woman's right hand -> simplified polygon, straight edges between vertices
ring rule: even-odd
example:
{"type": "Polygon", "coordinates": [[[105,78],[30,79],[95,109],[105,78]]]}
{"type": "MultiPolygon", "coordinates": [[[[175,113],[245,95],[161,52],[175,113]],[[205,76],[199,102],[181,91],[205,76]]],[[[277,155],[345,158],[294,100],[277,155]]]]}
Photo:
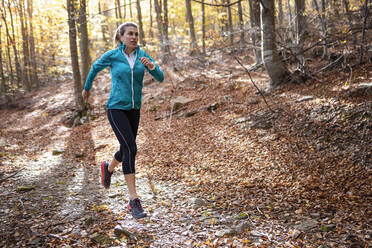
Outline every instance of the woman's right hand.
{"type": "Polygon", "coordinates": [[[87,102],[90,94],[88,90],[87,92],[85,89],[82,91],[82,95],[84,102],[87,102]]]}

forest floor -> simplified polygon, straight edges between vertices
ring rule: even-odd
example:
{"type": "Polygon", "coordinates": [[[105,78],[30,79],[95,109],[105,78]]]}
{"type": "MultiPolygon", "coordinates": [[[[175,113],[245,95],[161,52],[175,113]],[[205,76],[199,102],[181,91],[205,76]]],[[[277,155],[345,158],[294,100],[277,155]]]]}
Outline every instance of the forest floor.
{"type": "MultiPolygon", "coordinates": [[[[149,217],[136,221],[126,211],[127,191],[120,168],[116,170],[110,190],[101,187],[99,163],[110,159],[119,146],[106,117],[105,105],[110,91],[109,73],[101,73],[95,81],[91,99],[90,120],[72,128],[65,125],[73,108],[73,85],[70,78],[26,95],[19,101],[17,108],[0,110],[0,247],[372,247],[372,148],[372,103],[370,95],[354,95],[350,93],[360,83],[372,83],[372,64],[366,64],[354,70],[351,83],[348,74],[339,73],[339,68],[317,75],[322,82],[310,80],[300,86],[292,84],[265,94],[269,107],[250,82],[248,75],[233,59],[216,51],[208,66],[202,67],[197,60],[185,61],[182,67],[186,70],[173,72],[166,70],[166,80],[161,84],[146,80],[138,139],[137,169],[138,189],[149,217]],[[194,100],[170,114],[171,100],[179,95],[194,100]]],[[[263,88],[269,83],[265,72],[257,71],[250,73],[258,87],[263,88]]],[[[252,62],[247,54],[244,60],[252,62]]]]}

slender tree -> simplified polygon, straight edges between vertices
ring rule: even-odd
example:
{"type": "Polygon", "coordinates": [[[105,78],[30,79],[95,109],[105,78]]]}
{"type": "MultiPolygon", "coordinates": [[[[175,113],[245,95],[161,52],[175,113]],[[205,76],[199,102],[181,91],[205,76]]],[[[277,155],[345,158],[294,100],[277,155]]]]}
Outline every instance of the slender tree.
{"type": "Polygon", "coordinates": [[[300,64],[300,67],[303,68],[305,62],[303,54],[303,49],[305,37],[306,29],[305,8],[305,0],[295,0],[295,6],[296,16],[295,20],[296,48],[296,53],[297,59],[300,64]]]}
{"type": "MultiPolygon", "coordinates": [[[[6,29],[7,36],[12,46],[13,50],[13,54],[15,62],[17,81],[17,87],[22,87],[22,82],[23,74],[21,66],[19,60],[19,53],[16,46],[15,29],[14,27],[13,16],[11,9],[10,3],[8,3],[8,8],[10,20],[11,30],[12,28],[12,34],[10,34],[10,31],[8,27],[6,18],[5,13],[5,8],[4,9],[2,13],[2,17],[4,21],[6,29]]],[[[3,6],[6,7],[5,6],[4,0],[2,0],[3,6]]],[[[10,57],[10,52],[9,55],[10,57]]]]}
{"type": "Polygon", "coordinates": [[[77,111],[81,112],[84,108],[84,106],[83,99],[81,94],[82,90],[81,77],[79,69],[78,53],[77,44],[77,37],[75,19],[75,7],[76,5],[75,0],[67,0],[68,21],[69,29],[69,35],[70,51],[72,68],[73,72],[74,86],[74,90],[75,102],[77,111]]]}
{"type": "MultiPolygon", "coordinates": [[[[103,14],[104,17],[102,21],[101,26],[102,39],[104,43],[104,47],[105,49],[109,49],[111,43],[109,42],[108,33],[108,26],[106,22],[107,16],[105,11],[103,14]]],[[[103,12],[102,11],[101,1],[99,1],[98,4],[99,9],[99,13],[103,12]]]]}
{"type": "Polygon", "coordinates": [[[132,5],[132,0],[129,0],[129,4],[130,16],[131,20],[133,18],[132,5]]]}
{"type": "Polygon", "coordinates": [[[245,39],[244,26],[243,14],[243,10],[242,5],[240,0],[237,4],[238,6],[239,25],[240,35],[240,40],[239,42],[241,48],[245,43],[245,39]]]}
{"type": "Polygon", "coordinates": [[[89,42],[88,31],[86,13],[86,0],[80,0],[79,15],[79,20],[80,42],[80,46],[81,68],[81,81],[82,85],[84,85],[87,75],[88,75],[91,64],[91,58],[89,50],[89,42]]]}
{"type": "Polygon", "coordinates": [[[261,46],[261,34],[260,30],[261,30],[260,10],[260,6],[258,1],[253,0],[249,0],[250,12],[251,35],[250,36],[251,38],[254,51],[256,63],[258,65],[262,63],[261,46]]]}
{"type": "Polygon", "coordinates": [[[189,30],[191,42],[191,54],[197,53],[197,44],[195,32],[194,25],[194,21],[192,13],[191,2],[191,0],[185,0],[186,10],[187,20],[189,24],[189,30]]]}
{"type": "Polygon", "coordinates": [[[350,14],[349,1],[347,0],[343,0],[343,4],[344,4],[345,11],[348,21],[349,28],[352,33],[352,45],[353,43],[355,49],[356,45],[357,41],[355,32],[353,26],[353,22],[351,12],[350,14]]]}
{"type": "Polygon", "coordinates": [[[231,9],[230,0],[226,0],[228,15],[228,26],[230,42],[230,45],[233,46],[234,40],[233,22],[232,18],[232,14],[231,9]]]}
{"type": "Polygon", "coordinates": [[[35,41],[33,27],[33,0],[27,0],[27,8],[29,24],[29,37],[30,55],[31,73],[31,81],[35,84],[36,88],[40,87],[39,77],[38,79],[37,63],[36,58],[37,60],[37,55],[35,49],[35,41]]]}
{"type": "Polygon", "coordinates": [[[24,71],[22,81],[23,88],[27,91],[31,91],[32,87],[32,85],[30,77],[30,62],[29,45],[28,40],[29,42],[28,34],[28,30],[26,18],[25,13],[25,4],[24,0],[20,0],[19,4],[17,7],[20,20],[21,28],[22,39],[23,55],[23,65],[24,71]]]}
{"type": "Polygon", "coordinates": [[[322,5],[322,9],[320,11],[319,6],[317,0],[313,0],[313,4],[317,12],[317,15],[321,24],[322,28],[322,34],[321,32],[323,47],[323,53],[321,58],[324,59],[327,55],[327,35],[328,37],[327,28],[327,23],[325,14],[326,10],[325,1],[323,0],[321,0],[322,5]]]}
{"type": "Polygon", "coordinates": [[[205,41],[206,37],[206,25],[205,18],[206,20],[205,15],[206,15],[205,10],[205,6],[204,2],[206,1],[202,0],[202,6],[201,4],[202,10],[202,48],[203,54],[206,54],[206,45],[205,41]]]}
{"type": "Polygon", "coordinates": [[[138,0],[136,1],[137,7],[137,16],[138,20],[139,34],[139,38],[140,44],[144,45],[146,44],[145,41],[145,36],[143,27],[142,18],[141,8],[140,4],[140,0],[138,0]]]}
{"type": "Polygon", "coordinates": [[[120,8],[121,5],[120,0],[116,0],[116,3],[118,12],[118,16],[120,19],[121,20],[122,19],[121,6],[120,8]]]}
{"type": "Polygon", "coordinates": [[[0,94],[5,95],[6,93],[6,81],[3,69],[3,63],[2,52],[3,54],[2,47],[3,49],[2,42],[2,27],[3,25],[1,20],[0,22],[0,81],[0,94]]]}
{"type": "MultiPolygon", "coordinates": [[[[17,83],[15,79],[14,70],[13,72],[12,62],[11,49],[11,43],[10,38],[7,34],[6,38],[7,44],[7,55],[8,63],[6,63],[7,69],[8,74],[10,79],[10,85],[16,85],[17,83]]],[[[6,26],[6,23],[5,24],[6,26]]]]}
{"type": "Polygon", "coordinates": [[[150,24],[149,37],[153,38],[154,37],[153,28],[153,17],[152,12],[153,14],[152,0],[149,0],[149,4],[150,8],[149,12],[150,16],[150,24]]]}
{"type": "Polygon", "coordinates": [[[283,25],[283,5],[282,0],[278,0],[278,8],[279,14],[278,12],[279,23],[279,27],[282,27],[283,25]]]}
{"type": "Polygon", "coordinates": [[[360,51],[359,64],[361,64],[363,60],[363,56],[365,43],[365,40],[366,24],[369,12],[368,9],[368,4],[369,0],[364,0],[364,5],[361,11],[362,13],[362,31],[360,47],[360,51]]]}
{"type": "Polygon", "coordinates": [[[262,45],[262,50],[264,66],[267,71],[270,78],[270,87],[275,88],[290,81],[291,75],[287,69],[285,65],[281,60],[276,47],[275,28],[275,9],[274,0],[261,0],[261,13],[262,45]]]}
{"type": "Polygon", "coordinates": [[[164,53],[162,62],[165,64],[167,63],[170,58],[171,54],[171,52],[169,38],[168,25],[169,27],[168,18],[168,2],[167,0],[163,0],[163,32],[165,44],[164,45],[164,53]]]}

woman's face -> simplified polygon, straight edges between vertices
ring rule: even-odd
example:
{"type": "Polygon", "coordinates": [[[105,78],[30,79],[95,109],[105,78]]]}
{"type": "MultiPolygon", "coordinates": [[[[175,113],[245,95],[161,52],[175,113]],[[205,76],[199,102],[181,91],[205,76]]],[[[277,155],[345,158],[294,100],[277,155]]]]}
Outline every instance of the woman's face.
{"type": "Polygon", "coordinates": [[[135,49],[137,45],[138,41],[138,30],[136,27],[128,26],[130,27],[126,27],[124,34],[120,37],[120,41],[130,49],[135,49]]]}

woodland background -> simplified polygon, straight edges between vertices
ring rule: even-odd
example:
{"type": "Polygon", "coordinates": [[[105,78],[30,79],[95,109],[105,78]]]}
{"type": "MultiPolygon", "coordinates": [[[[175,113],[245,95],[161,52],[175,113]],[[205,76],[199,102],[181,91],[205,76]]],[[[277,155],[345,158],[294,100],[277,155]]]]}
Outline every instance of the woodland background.
{"type": "Polygon", "coordinates": [[[0,26],[0,170],[1,199],[0,208],[0,244],[5,247],[111,247],[333,247],[371,247],[371,242],[372,116],[372,32],[372,0],[366,0],[184,0],[118,0],[114,1],[94,0],[41,1],[31,0],[1,0],[0,26]],[[114,178],[114,187],[107,193],[100,188],[97,164],[110,157],[118,145],[105,117],[105,105],[110,89],[108,69],[96,78],[90,103],[83,103],[81,93],[86,76],[92,63],[105,52],[114,48],[112,38],[117,26],[126,21],[138,22],[141,45],[156,61],[164,71],[166,78],[163,84],[157,84],[147,75],[145,79],[144,98],[138,141],[139,187],[151,218],[137,222],[125,214],[126,190],[119,173],[114,178]]]}

